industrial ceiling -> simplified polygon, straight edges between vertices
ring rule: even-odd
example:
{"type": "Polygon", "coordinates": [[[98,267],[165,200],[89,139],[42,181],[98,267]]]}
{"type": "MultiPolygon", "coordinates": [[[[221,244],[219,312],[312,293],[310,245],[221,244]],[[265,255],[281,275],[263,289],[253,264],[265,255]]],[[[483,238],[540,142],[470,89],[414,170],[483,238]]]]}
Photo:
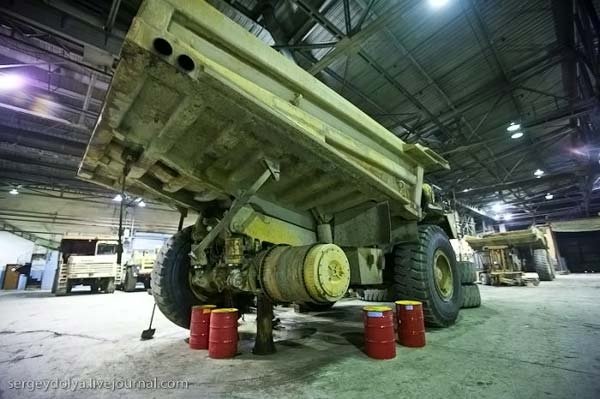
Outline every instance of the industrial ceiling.
{"type": "MultiPolygon", "coordinates": [[[[290,0],[268,1],[246,0],[211,0],[214,6],[337,91],[407,142],[419,142],[431,147],[450,160],[452,169],[427,176],[449,199],[510,225],[524,225],[552,220],[597,215],[600,210],[600,151],[598,95],[600,19],[596,11],[600,4],[591,0],[392,0],[290,0]]],[[[76,171],[99,114],[119,55],[121,42],[141,2],[134,0],[23,0],[4,1],[0,13],[0,220],[13,229],[32,232],[33,222],[23,222],[23,215],[14,216],[17,208],[61,215],[62,210],[49,212],[42,198],[67,197],[75,201],[107,203],[106,213],[89,217],[107,218],[106,223],[114,223],[113,193],[76,179],[76,171]],[[24,195],[10,196],[13,189],[24,195]],[[14,91],[8,86],[23,83],[14,91]]],[[[177,225],[177,213],[159,204],[148,204],[165,212],[165,223],[148,223],[147,229],[170,229],[177,225]]],[[[88,203],[95,211],[104,207],[88,203]]]]}

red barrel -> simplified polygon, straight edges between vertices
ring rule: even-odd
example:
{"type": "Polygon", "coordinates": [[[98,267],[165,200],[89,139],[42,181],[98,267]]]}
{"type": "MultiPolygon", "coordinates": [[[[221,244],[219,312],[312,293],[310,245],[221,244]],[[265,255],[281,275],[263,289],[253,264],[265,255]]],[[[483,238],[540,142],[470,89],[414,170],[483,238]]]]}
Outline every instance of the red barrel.
{"type": "Polygon", "coordinates": [[[223,358],[231,358],[237,353],[238,335],[238,321],[238,310],[234,308],[213,309],[210,315],[210,327],[208,351],[209,357],[218,359],[223,358]]]}
{"type": "Polygon", "coordinates": [[[423,347],[426,343],[422,303],[417,301],[407,300],[395,301],[398,324],[398,341],[401,345],[409,347],[423,347]]]}
{"type": "Polygon", "coordinates": [[[394,327],[394,322],[392,308],[385,306],[365,306],[363,309],[365,352],[369,357],[377,359],[391,359],[396,357],[396,347],[394,327]]]}
{"type": "Polygon", "coordinates": [[[190,332],[189,345],[191,349],[208,349],[209,337],[210,316],[211,312],[217,305],[199,305],[192,307],[190,326],[190,332]]]}

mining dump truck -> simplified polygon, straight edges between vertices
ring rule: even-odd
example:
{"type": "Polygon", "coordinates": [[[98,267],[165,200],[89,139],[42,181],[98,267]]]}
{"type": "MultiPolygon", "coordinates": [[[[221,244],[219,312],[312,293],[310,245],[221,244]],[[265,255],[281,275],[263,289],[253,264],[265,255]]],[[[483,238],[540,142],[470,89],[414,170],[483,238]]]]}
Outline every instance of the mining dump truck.
{"type": "Polygon", "coordinates": [[[343,297],[350,287],[389,287],[397,298],[422,300],[427,324],[447,327],[455,322],[461,303],[461,286],[454,253],[449,240],[453,227],[423,177],[428,172],[449,167],[447,161],[430,149],[418,144],[406,143],[328,87],[203,1],[145,0],[127,35],[103,110],[79,170],[80,177],[110,188],[157,199],[198,212],[197,221],[173,236],[160,251],[150,282],[156,303],[165,316],[178,325],[189,328],[191,306],[206,303],[242,308],[258,299],[258,326],[268,324],[269,304],[301,304],[323,310],[343,297]]]}
{"type": "Polygon", "coordinates": [[[121,282],[121,288],[126,292],[132,292],[136,290],[136,286],[138,282],[143,283],[145,290],[150,288],[151,275],[157,255],[157,250],[135,250],[122,269],[121,282]]]}
{"type": "Polygon", "coordinates": [[[121,268],[117,263],[117,242],[112,240],[100,240],[96,238],[84,239],[80,238],[74,239],[66,239],[61,240],[60,253],[53,291],[58,296],[70,294],[73,287],[77,285],[88,285],[93,293],[100,291],[106,293],[113,293],[116,285],[120,283],[121,268]]]}
{"type": "Polygon", "coordinates": [[[540,281],[552,281],[555,276],[554,268],[551,262],[545,237],[539,229],[533,227],[529,229],[488,234],[481,237],[465,237],[466,241],[473,249],[479,258],[484,269],[480,276],[482,283],[490,285],[523,285],[527,282],[524,276],[525,272],[536,272],[540,281]]]}

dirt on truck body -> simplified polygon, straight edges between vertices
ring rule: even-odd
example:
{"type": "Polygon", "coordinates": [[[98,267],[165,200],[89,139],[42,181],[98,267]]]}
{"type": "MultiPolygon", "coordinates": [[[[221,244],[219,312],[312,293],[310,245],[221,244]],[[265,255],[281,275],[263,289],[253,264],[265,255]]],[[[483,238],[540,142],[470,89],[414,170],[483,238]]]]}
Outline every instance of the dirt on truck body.
{"type": "Polygon", "coordinates": [[[270,303],[296,303],[315,308],[328,307],[345,295],[349,287],[386,289],[396,298],[423,300],[427,324],[444,327],[455,322],[460,304],[461,287],[455,257],[447,236],[453,230],[431,190],[423,181],[426,172],[449,167],[443,158],[422,145],[405,143],[341,96],[203,1],[145,0],[127,35],[106,103],[83,160],[79,176],[118,191],[124,178],[127,191],[197,211],[200,215],[195,224],[174,235],[159,254],[152,276],[152,290],[159,308],[171,321],[188,328],[191,305],[206,303],[242,307],[256,297],[270,303]]]}

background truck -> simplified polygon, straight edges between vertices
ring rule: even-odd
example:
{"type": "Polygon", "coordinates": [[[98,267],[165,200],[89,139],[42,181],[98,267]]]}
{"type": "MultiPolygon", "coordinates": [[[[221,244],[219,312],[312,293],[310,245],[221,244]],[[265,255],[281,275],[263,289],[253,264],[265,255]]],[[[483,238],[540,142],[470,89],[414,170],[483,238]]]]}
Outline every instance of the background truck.
{"type": "Polygon", "coordinates": [[[206,303],[244,308],[258,297],[258,338],[270,326],[269,303],[296,303],[323,309],[345,296],[348,288],[374,287],[389,288],[396,298],[422,300],[427,324],[447,327],[455,322],[462,301],[460,278],[450,240],[454,227],[424,180],[424,173],[449,167],[446,160],[422,145],[406,143],[314,77],[202,1],[145,0],[131,26],[102,113],[79,170],[80,177],[119,191],[123,183],[130,194],[158,199],[199,213],[196,223],[175,234],[160,251],[152,276],[152,292],[159,308],[172,322],[189,329],[191,306],[206,303]]]}
{"type": "Polygon", "coordinates": [[[537,228],[533,227],[529,229],[488,234],[481,237],[465,237],[467,243],[476,251],[476,255],[483,270],[480,274],[481,281],[485,284],[494,285],[522,285],[526,283],[524,276],[525,272],[537,272],[540,281],[550,281],[554,279],[555,273],[548,251],[547,243],[543,233],[537,228]]]}
{"type": "Polygon", "coordinates": [[[100,240],[96,238],[84,239],[78,238],[76,239],[62,239],[60,249],[60,253],[53,291],[57,296],[70,294],[72,288],[76,285],[89,285],[93,294],[99,291],[106,293],[114,293],[115,285],[120,283],[121,269],[117,263],[117,242],[112,240],[100,240]]]}
{"type": "Polygon", "coordinates": [[[150,288],[151,275],[157,255],[157,250],[152,250],[135,250],[122,269],[121,284],[123,291],[128,292],[132,292],[136,290],[136,286],[138,282],[143,283],[145,290],[150,288]]]}

